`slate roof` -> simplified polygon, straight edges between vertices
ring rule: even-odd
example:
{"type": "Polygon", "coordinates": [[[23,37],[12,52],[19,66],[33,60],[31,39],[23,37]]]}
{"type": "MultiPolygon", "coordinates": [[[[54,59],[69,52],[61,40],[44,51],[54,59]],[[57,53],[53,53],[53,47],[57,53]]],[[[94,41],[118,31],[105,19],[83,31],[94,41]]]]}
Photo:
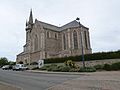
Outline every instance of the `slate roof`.
{"type": "MultiPolygon", "coordinates": [[[[60,27],[50,24],[40,21],[37,20],[40,24],[41,25],[45,28],[46,28],[56,31],[62,31],[68,29],[68,28],[79,27],[79,23],[75,20],[68,23],[60,27]]],[[[84,26],[81,24],[81,26],[88,29],[88,28],[84,26]]]]}
{"type": "Polygon", "coordinates": [[[50,24],[40,21],[37,22],[41,24],[39,25],[41,25],[45,28],[52,29],[50,30],[60,31],[60,27],[50,24]]]}
{"type": "Polygon", "coordinates": [[[75,27],[79,27],[79,23],[75,20],[73,21],[71,21],[71,22],[64,25],[60,27],[61,29],[61,31],[66,29],[75,27]]]}

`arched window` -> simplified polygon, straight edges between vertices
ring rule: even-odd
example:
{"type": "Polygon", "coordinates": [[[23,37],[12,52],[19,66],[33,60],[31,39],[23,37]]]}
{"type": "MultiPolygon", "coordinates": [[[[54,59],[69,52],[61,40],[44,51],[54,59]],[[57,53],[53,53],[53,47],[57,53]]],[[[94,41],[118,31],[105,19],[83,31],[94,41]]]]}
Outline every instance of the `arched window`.
{"type": "Polygon", "coordinates": [[[74,45],[74,49],[78,49],[78,45],[77,32],[75,30],[73,33],[73,39],[74,45]]]}
{"type": "Polygon", "coordinates": [[[35,35],[34,42],[34,50],[37,51],[38,49],[38,39],[37,35],[35,35]]]}
{"type": "Polygon", "coordinates": [[[64,50],[66,50],[66,37],[64,33],[63,35],[63,42],[64,50]]]}

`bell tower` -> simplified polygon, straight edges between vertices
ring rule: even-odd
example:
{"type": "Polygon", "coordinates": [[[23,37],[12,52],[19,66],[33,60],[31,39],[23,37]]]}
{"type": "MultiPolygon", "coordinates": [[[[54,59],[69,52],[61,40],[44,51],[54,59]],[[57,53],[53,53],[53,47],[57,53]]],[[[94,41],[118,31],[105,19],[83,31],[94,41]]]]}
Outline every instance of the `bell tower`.
{"type": "Polygon", "coordinates": [[[26,31],[26,44],[28,44],[30,40],[30,34],[33,27],[33,18],[32,9],[31,9],[29,18],[28,22],[26,19],[26,29],[25,27],[26,31]]]}
{"type": "Polygon", "coordinates": [[[32,9],[31,9],[29,18],[28,23],[26,20],[26,31],[29,31],[27,30],[31,31],[33,26],[33,20],[32,9]]]}
{"type": "Polygon", "coordinates": [[[30,46],[31,48],[31,33],[33,26],[33,20],[32,9],[31,9],[29,18],[28,22],[26,19],[26,28],[25,26],[26,34],[26,43],[24,47],[24,51],[29,52],[31,51],[30,46]]]}

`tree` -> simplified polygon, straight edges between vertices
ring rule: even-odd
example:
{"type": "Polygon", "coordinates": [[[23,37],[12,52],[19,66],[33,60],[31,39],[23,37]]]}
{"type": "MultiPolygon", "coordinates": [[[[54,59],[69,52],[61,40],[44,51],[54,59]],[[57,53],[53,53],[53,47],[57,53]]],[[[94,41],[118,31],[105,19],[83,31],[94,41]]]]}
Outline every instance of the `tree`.
{"type": "Polygon", "coordinates": [[[0,60],[0,66],[7,65],[8,63],[8,59],[5,57],[1,57],[0,60]]]}
{"type": "Polygon", "coordinates": [[[15,65],[16,63],[17,62],[9,61],[8,64],[11,65],[15,65]]]}

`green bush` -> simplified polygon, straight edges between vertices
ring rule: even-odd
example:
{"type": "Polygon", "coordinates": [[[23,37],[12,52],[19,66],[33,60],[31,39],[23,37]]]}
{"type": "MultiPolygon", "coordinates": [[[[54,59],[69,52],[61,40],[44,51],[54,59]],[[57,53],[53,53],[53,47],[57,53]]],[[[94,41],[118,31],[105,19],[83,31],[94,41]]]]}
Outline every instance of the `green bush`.
{"type": "Polygon", "coordinates": [[[78,72],[79,70],[79,68],[73,68],[68,71],[70,72],[78,72]]]}
{"type": "Polygon", "coordinates": [[[110,64],[104,64],[103,69],[109,71],[112,69],[110,64]]]}
{"type": "Polygon", "coordinates": [[[38,63],[37,62],[34,62],[30,63],[30,65],[38,65],[38,63]]]}
{"type": "Polygon", "coordinates": [[[57,69],[57,65],[56,64],[52,64],[48,66],[50,67],[47,68],[47,71],[56,71],[57,69]]]}
{"type": "Polygon", "coordinates": [[[111,65],[111,69],[114,70],[120,70],[120,62],[116,62],[118,63],[114,63],[111,65]]]}
{"type": "Polygon", "coordinates": [[[54,69],[53,67],[51,71],[57,71],[57,72],[61,71],[60,68],[56,67],[54,67],[54,69]]]}
{"type": "Polygon", "coordinates": [[[34,68],[31,69],[33,70],[38,70],[39,68],[38,67],[34,67],[34,68]]]}
{"type": "Polygon", "coordinates": [[[101,65],[97,65],[93,66],[97,69],[95,70],[104,70],[109,71],[116,70],[120,70],[120,62],[116,62],[118,63],[108,64],[101,65]]]}
{"type": "Polygon", "coordinates": [[[52,68],[47,68],[47,71],[52,71],[52,68]]]}
{"type": "Polygon", "coordinates": [[[93,67],[84,67],[86,68],[81,67],[79,70],[79,72],[96,72],[96,69],[93,67]]]}
{"type": "Polygon", "coordinates": [[[60,68],[60,71],[63,72],[69,72],[71,68],[68,66],[64,66],[60,68]]]}
{"type": "Polygon", "coordinates": [[[42,67],[38,70],[47,70],[50,66],[51,65],[46,65],[42,67]]]}
{"type": "Polygon", "coordinates": [[[102,70],[103,69],[103,65],[97,64],[99,65],[95,65],[94,68],[97,70],[102,70]]]}
{"type": "Polygon", "coordinates": [[[56,66],[60,69],[64,66],[62,65],[61,65],[56,66]]]}
{"type": "Polygon", "coordinates": [[[68,66],[72,68],[75,68],[75,63],[71,60],[66,61],[64,62],[65,66],[68,66]]]}

